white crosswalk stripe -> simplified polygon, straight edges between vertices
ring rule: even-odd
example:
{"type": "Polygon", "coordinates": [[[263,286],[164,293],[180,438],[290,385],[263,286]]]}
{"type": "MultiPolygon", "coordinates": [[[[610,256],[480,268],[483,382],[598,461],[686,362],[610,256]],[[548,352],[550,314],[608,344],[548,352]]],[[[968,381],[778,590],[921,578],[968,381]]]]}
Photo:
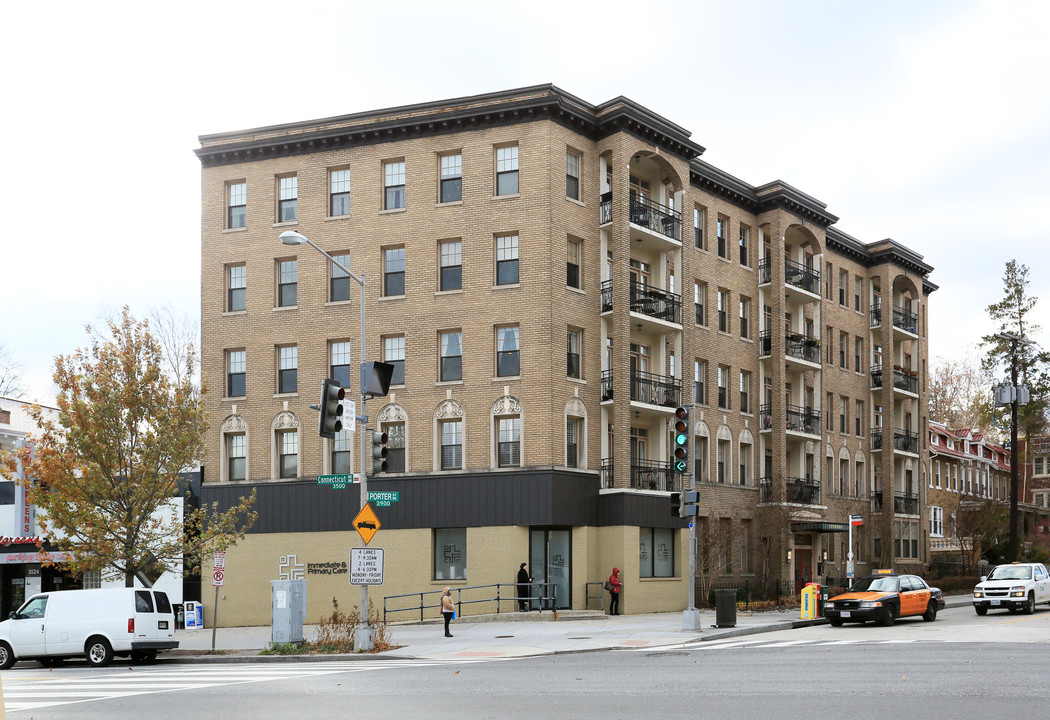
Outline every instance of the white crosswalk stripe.
{"type": "Polygon", "coordinates": [[[386,661],[343,661],[263,664],[195,665],[151,669],[118,667],[92,670],[68,675],[28,668],[4,671],[2,681],[4,703],[7,713],[53,706],[157,693],[203,689],[226,685],[286,680],[330,674],[478,663],[499,661],[505,658],[479,658],[435,661],[390,660],[386,661]]]}
{"type": "Polygon", "coordinates": [[[866,644],[871,645],[898,644],[909,644],[930,641],[918,639],[877,640],[860,638],[856,639],[828,641],[809,639],[785,641],[771,641],[759,637],[755,638],[733,639],[710,641],[699,640],[671,645],[655,647],[622,648],[626,652],[639,652],[654,653],[686,650],[718,651],[740,649],[770,649],[790,647],[800,647],[810,645],[816,647],[825,646],[866,644]]]}

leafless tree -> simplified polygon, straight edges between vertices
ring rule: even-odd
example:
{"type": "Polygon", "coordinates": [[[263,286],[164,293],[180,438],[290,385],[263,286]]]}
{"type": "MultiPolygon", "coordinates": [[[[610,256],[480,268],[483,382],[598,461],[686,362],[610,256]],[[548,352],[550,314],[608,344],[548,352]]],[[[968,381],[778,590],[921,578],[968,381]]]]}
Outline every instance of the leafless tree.
{"type": "Polygon", "coordinates": [[[981,361],[969,350],[965,355],[952,359],[938,358],[931,370],[929,382],[929,415],[932,420],[943,423],[949,428],[975,428],[986,434],[996,435],[997,431],[992,424],[992,387],[995,377],[982,367],[981,361]]]}
{"type": "Polygon", "coordinates": [[[23,396],[22,379],[22,365],[14,360],[5,346],[0,343],[0,396],[4,396],[17,399],[23,396]]]}

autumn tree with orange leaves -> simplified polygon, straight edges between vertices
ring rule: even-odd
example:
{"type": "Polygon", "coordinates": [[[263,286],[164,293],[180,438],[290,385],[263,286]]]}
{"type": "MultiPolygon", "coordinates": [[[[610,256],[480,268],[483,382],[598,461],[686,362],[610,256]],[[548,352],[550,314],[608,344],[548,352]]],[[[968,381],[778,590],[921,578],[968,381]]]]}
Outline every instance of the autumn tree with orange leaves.
{"type": "MultiPolygon", "coordinates": [[[[92,345],[56,359],[54,381],[59,388],[57,421],[51,420],[36,407],[31,413],[41,432],[29,440],[33,452],[24,451],[21,457],[30,500],[37,505],[42,533],[72,558],[59,564],[75,575],[98,570],[104,575],[124,576],[125,584],[133,587],[135,576],[156,576],[161,569],[175,569],[181,560],[186,575],[199,570],[203,554],[233,545],[255,521],[254,494],[222,514],[217,507],[185,508],[181,523],[173,499],[179,495],[179,473],[200,461],[207,424],[199,391],[188,377],[173,379],[163,371],[163,350],[146,322],[136,320],[125,307],[119,319],[107,320],[109,336],[87,327],[92,345]]],[[[15,457],[10,457],[3,474],[14,480],[15,457]]]]}

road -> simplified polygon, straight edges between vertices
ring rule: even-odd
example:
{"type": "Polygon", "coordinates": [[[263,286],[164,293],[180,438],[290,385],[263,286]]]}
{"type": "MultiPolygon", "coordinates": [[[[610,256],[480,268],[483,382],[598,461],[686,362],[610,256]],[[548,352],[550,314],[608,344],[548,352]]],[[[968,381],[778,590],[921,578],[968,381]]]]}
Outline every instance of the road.
{"type": "Polygon", "coordinates": [[[849,625],[842,628],[823,626],[666,647],[559,655],[509,660],[408,661],[380,660],[311,663],[169,664],[146,667],[117,664],[102,670],[71,662],[53,670],[24,666],[2,673],[8,717],[41,720],[244,718],[423,718],[451,714],[458,718],[805,718],[832,713],[850,718],[1019,716],[1045,718],[1050,694],[1050,610],[1041,609],[1033,616],[999,614],[978,618],[966,607],[943,611],[935,624],[906,619],[889,628],[849,625]]]}

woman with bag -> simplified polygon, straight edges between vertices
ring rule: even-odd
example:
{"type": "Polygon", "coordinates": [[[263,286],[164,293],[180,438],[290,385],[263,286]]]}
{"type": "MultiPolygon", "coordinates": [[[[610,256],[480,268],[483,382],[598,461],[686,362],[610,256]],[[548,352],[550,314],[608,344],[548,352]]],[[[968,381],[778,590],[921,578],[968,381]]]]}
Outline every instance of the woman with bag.
{"type": "Polygon", "coordinates": [[[612,573],[606,582],[605,587],[610,593],[610,615],[619,615],[619,601],[622,584],[618,576],[620,569],[614,566],[612,573]]]}
{"type": "Polygon", "coordinates": [[[445,637],[453,637],[449,631],[451,621],[454,617],[455,613],[453,602],[451,598],[451,590],[447,586],[443,591],[443,595],[441,601],[441,611],[444,618],[445,637]]]}

